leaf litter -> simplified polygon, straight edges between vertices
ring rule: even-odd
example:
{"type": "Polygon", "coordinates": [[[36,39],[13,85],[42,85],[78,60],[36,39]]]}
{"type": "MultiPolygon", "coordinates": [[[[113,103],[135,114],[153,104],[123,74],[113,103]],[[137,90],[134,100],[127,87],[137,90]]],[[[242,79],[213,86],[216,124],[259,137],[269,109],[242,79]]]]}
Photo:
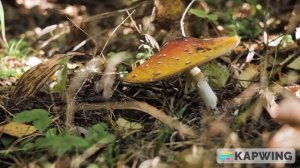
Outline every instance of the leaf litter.
{"type": "MultiPolygon", "coordinates": [[[[289,10],[281,10],[277,3],[273,3],[268,6],[264,2],[232,1],[216,3],[205,1],[196,2],[184,20],[184,27],[190,37],[217,37],[236,34],[242,36],[242,42],[233,52],[216,60],[217,69],[209,70],[206,74],[211,82],[218,83],[215,92],[220,100],[218,106],[222,113],[216,115],[206,108],[195,91],[183,89],[189,84],[185,79],[186,74],[176,75],[166,80],[142,84],[130,84],[123,82],[124,72],[129,72],[136,67],[135,63],[144,63],[158,49],[163,48],[164,44],[180,38],[179,20],[187,6],[186,1],[175,1],[171,3],[164,0],[128,2],[118,0],[114,2],[104,1],[100,3],[78,2],[64,6],[58,2],[49,2],[43,5],[37,3],[29,10],[39,10],[34,14],[29,12],[26,16],[18,10],[10,3],[4,2],[5,12],[12,13],[6,20],[11,21],[15,16],[24,17],[36,26],[34,30],[18,20],[26,32],[20,32],[20,28],[10,22],[4,24],[14,27],[6,30],[8,45],[17,40],[9,41],[13,35],[11,29],[25,37],[21,39],[35,49],[33,56],[49,59],[29,70],[19,79],[14,91],[9,94],[7,88],[0,88],[1,98],[1,108],[5,113],[1,114],[3,121],[9,121],[7,129],[2,123],[3,133],[1,140],[4,152],[8,152],[8,157],[4,159],[4,164],[24,166],[26,162],[35,167],[48,164],[58,166],[84,167],[102,165],[106,167],[170,166],[179,167],[216,167],[215,158],[215,149],[225,147],[290,147],[299,149],[299,109],[299,101],[297,97],[299,81],[298,62],[299,55],[298,20],[298,2],[290,3],[289,10]],[[64,67],[61,58],[52,56],[67,52],[74,48],[79,51],[67,61],[75,65],[73,69],[64,67]],[[41,116],[27,112],[42,109],[41,116]],[[56,80],[58,85],[55,90],[50,85],[56,80]],[[153,23],[145,21],[147,16],[154,19],[153,23]],[[35,22],[42,18],[44,25],[39,25],[35,22]],[[71,132],[76,128],[81,128],[85,131],[71,132]],[[116,53],[112,58],[107,57],[110,52],[116,53]],[[52,7],[63,13],[51,12],[52,7]],[[60,73],[55,73],[61,68],[66,68],[60,73]],[[30,136],[38,131],[38,137],[30,136]],[[5,104],[9,100],[15,104],[5,104]],[[15,120],[26,124],[14,123],[15,120]],[[50,10],[44,10],[47,4],[50,10]],[[143,47],[139,47],[143,38],[143,47]],[[30,131],[22,131],[30,127],[30,131]],[[68,20],[62,14],[68,15],[68,20]],[[266,16],[264,11],[270,12],[266,16]],[[12,136],[20,138],[14,140],[12,136]],[[42,162],[39,156],[43,156],[42,162]],[[156,9],[152,12],[154,5],[156,9]]],[[[27,56],[28,50],[13,46],[10,53],[27,56]]],[[[28,1],[18,1],[23,9],[29,11],[28,1]]],[[[2,59],[12,60],[7,55],[2,59]]],[[[9,50],[2,48],[4,52],[9,50]]]]}

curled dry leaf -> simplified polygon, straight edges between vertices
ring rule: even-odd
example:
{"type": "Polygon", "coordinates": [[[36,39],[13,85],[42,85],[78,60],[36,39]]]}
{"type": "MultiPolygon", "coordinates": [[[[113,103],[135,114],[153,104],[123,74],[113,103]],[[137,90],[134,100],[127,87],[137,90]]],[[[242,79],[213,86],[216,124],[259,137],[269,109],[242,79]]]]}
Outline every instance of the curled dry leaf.
{"type": "Polygon", "coordinates": [[[101,73],[104,68],[105,62],[102,58],[96,57],[94,57],[94,58],[87,62],[85,66],[77,73],[75,75],[72,79],[69,86],[68,91],[68,96],[72,98],[77,93],[84,82],[84,81],[92,76],[97,73],[101,73]]]}
{"type": "Polygon", "coordinates": [[[129,58],[129,53],[127,52],[119,52],[110,59],[108,61],[105,69],[100,80],[96,84],[97,91],[99,92],[103,90],[103,92],[102,94],[105,99],[109,99],[112,95],[113,91],[113,86],[115,82],[116,72],[117,68],[115,67],[118,65],[122,62],[129,58]]]}
{"type": "Polygon", "coordinates": [[[294,148],[299,150],[300,148],[300,126],[293,127],[288,125],[284,125],[283,127],[278,130],[270,140],[268,143],[268,147],[277,148],[294,148]]]}
{"type": "Polygon", "coordinates": [[[93,76],[94,74],[102,72],[102,71],[104,68],[105,61],[101,58],[95,57],[94,58],[87,62],[87,63],[84,68],[81,69],[75,76],[71,81],[69,87],[67,91],[67,107],[66,118],[65,123],[67,127],[71,127],[73,123],[75,110],[76,106],[75,108],[76,101],[75,100],[76,94],[80,91],[81,87],[87,79],[93,76]]]}
{"type": "Polygon", "coordinates": [[[10,98],[10,102],[16,105],[22,102],[28,98],[35,95],[44,85],[49,78],[61,67],[61,62],[70,58],[76,55],[82,55],[81,53],[75,52],[71,52],[73,53],[62,54],[58,54],[54,56],[50,59],[31,68],[23,74],[21,78],[17,81],[16,87],[13,93],[10,98]]]}
{"type": "Polygon", "coordinates": [[[16,122],[10,122],[0,127],[0,132],[16,137],[20,138],[25,136],[30,135],[36,132],[38,130],[35,127],[28,125],[16,122]]]}
{"type": "Polygon", "coordinates": [[[208,62],[232,50],[240,43],[240,39],[237,35],[232,37],[223,37],[206,39],[188,38],[183,38],[172,41],[163,46],[159,52],[154,55],[148,60],[144,63],[136,68],[129,74],[126,76],[125,81],[131,83],[143,83],[155,81],[162,80],[194,67],[208,62]]]}
{"type": "Polygon", "coordinates": [[[10,102],[14,104],[18,104],[30,97],[35,95],[42,87],[45,83],[60,67],[60,62],[64,57],[64,55],[58,55],[54,57],[29,69],[29,70],[25,72],[19,80],[16,85],[16,87],[11,97],[10,98],[10,102]]]}

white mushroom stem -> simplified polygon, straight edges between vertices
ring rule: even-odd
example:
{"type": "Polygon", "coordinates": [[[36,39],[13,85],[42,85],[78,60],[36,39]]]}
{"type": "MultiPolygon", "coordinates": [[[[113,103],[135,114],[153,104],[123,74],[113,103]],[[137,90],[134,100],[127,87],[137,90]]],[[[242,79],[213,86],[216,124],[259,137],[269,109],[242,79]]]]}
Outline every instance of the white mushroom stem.
{"type": "Polygon", "coordinates": [[[215,110],[217,105],[217,101],[218,101],[217,97],[210,86],[209,85],[206,80],[204,75],[198,67],[194,67],[194,68],[190,70],[190,74],[193,76],[193,80],[194,80],[197,86],[197,89],[200,96],[204,102],[206,106],[210,108],[215,110]]]}
{"type": "MultiPolygon", "coordinates": [[[[189,71],[193,77],[193,81],[194,80],[197,86],[197,89],[200,96],[204,102],[207,107],[214,110],[218,112],[218,109],[216,108],[218,99],[217,98],[217,97],[205,79],[205,77],[204,75],[198,67],[195,67],[189,71]]],[[[182,33],[182,34],[185,38],[186,36],[184,28],[184,19],[188,11],[192,5],[196,0],[192,0],[188,5],[183,14],[180,21],[180,25],[182,33]]]]}

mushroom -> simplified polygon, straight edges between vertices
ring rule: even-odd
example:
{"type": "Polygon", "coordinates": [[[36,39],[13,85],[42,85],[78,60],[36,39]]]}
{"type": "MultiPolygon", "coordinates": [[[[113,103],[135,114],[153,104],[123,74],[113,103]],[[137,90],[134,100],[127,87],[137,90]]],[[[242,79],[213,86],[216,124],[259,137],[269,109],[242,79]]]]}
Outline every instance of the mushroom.
{"type": "Polygon", "coordinates": [[[148,60],[143,63],[136,68],[125,77],[125,81],[129,83],[144,83],[157,81],[162,80],[180,73],[189,70],[191,74],[194,78],[196,82],[198,90],[204,102],[207,106],[211,108],[215,108],[217,103],[217,98],[216,96],[204,78],[204,76],[201,71],[197,66],[208,62],[219,57],[232,50],[239,44],[240,40],[241,39],[237,36],[228,37],[226,36],[217,38],[201,39],[190,37],[186,37],[182,38],[169,42],[161,48],[161,50],[154,55],[148,60]]]}

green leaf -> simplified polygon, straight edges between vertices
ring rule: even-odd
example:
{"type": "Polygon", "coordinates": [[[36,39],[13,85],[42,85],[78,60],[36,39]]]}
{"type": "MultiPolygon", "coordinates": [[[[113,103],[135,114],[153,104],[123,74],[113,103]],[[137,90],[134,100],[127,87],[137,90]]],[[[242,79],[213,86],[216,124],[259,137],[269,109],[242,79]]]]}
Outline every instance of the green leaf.
{"type": "Polygon", "coordinates": [[[210,86],[216,89],[220,89],[224,87],[229,77],[229,72],[227,68],[227,67],[221,65],[213,62],[214,63],[210,63],[203,66],[203,72],[208,78],[208,82],[210,86]]]}
{"type": "MultiPolygon", "coordinates": [[[[18,68],[13,69],[3,68],[5,67],[0,67],[0,78],[15,77],[17,77],[21,76],[22,72],[23,74],[22,69],[18,68]]],[[[0,61],[2,61],[1,59],[0,61]]]]}
{"type": "Polygon", "coordinates": [[[297,57],[299,58],[296,58],[293,62],[288,65],[288,69],[289,68],[296,70],[300,70],[300,56],[297,57]]]}
{"type": "Polygon", "coordinates": [[[13,121],[23,123],[32,122],[34,127],[36,127],[39,131],[43,131],[44,130],[50,125],[51,121],[50,116],[49,118],[48,114],[49,116],[48,111],[47,111],[43,109],[32,109],[34,110],[24,111],[22,112],[17,114],[14,118],[13,121]]]}
{"type": "Polygon", "coordinates": [[[67,89],[67,74],[68,76],[67,71],[68,69],[65,61],[63,65],[62,64],[62,69],[58,71],[57,76],[57,84],[53,87],[52,92],[56,93],[60,93],[66,91],[67,89]]]}
{"type": "Polygon", "coordinates": [[[195,15],[201,18],[206,18],[207,17],[207,13],[205,11],[197,9],[190,9],[190,12],[195,15]]]}
{"type": "Polygon", "coordinates": [[[211,21],[215,21],[219,18],[215,15],[211,15],[202,10],[196,9],[190,9],[190,12],[198,17],[205,19],[207,19],[211,21]]]}
{"type": "Polygon", "coordinates": [[[213,21],[215,21],[219,18],[215,15],[207,15],[207,19],[213,21]]]}
{"type": "Polygon", "coordinates": [[[123,118],[118,118],[118,121],[117,119],[116,123],[120,128],[124,130],[124,129],[127,130],[131,129],[132,130],[141,130],[143,128],[142,124],[141,124],[137,122],[131,122],[127,120],[126,120],[123,118]]]}
{"type": "Polygon", "coordinates": [[[52,120],[47,116],[48,117],[44,117],[37,120],[33,121],[33,126],[37,128],[39,131],[43,131],[51,124],[52,120]]]}
{"type": "Polygon", "coordinates": [[[35,145],[39,148],[46,148],[52,151],[58,155],[60,156],[69,151],[70,151],[84,147],[87,147],[88,145],[87,141],[80,137],[75,136],[70,134],[66,132],[56,135],[52,134],[57,131],[52,129],[47,132],[46,137],[40,138],[35,142],[35,145]]]}
{"type": "Polygon", "coordinates": [[[113,143],[116,139],[116,137],[112,134],[107,131],[107,126],[103,123],[98,124],[94,125],[88,129],[88,135],[87,140],[90,144],[91,145],[97,142],[99,143],[99,142],[104,144],[113,143]]]}

